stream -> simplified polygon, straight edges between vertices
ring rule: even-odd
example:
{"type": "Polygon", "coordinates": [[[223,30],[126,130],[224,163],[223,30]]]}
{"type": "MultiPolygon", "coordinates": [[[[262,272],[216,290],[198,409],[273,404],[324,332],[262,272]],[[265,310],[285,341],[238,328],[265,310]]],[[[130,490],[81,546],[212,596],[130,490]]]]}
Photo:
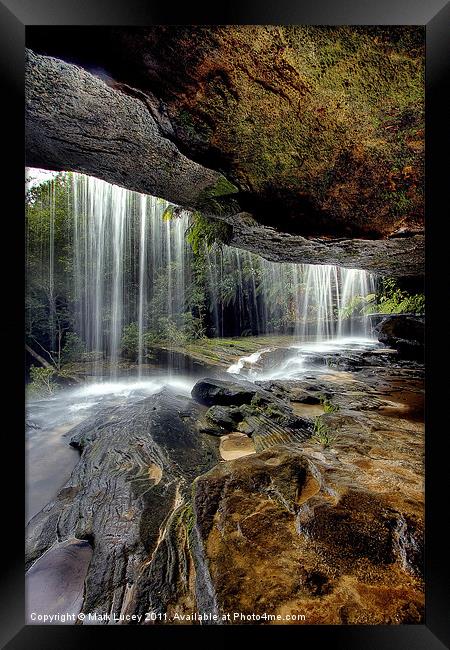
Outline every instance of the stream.
{"type": "MultiPolygon", "coordinates": [[[[166,386],[172,387],[181,395],[189,396],[192,388],[200,376],[166,374],[162,372],[152,377],[124,377],[111,381],[108,377],[101,381],[92,381],[80,387],[62,389],[48,399],[30,400],[27,404],[26,453],[26,523],[55,497],[57,493],[67,480],[79,459],[79,452],[69,445],[70,431],[88,417],[105,408],[136,402],[156,393],[166,386]]],[[[285,354],[287,349],[267,348],[240,358],[226,370],[229,375],[252,381],[267,380],[311,378],[333,372],[321,359],[323,354],[362,352],[382,347],[376,340],[362,337],[347,337],[316,342],[296,343],[288,348],[287,357],[280,361],[276,357],[280,350],[285,354]]]]}

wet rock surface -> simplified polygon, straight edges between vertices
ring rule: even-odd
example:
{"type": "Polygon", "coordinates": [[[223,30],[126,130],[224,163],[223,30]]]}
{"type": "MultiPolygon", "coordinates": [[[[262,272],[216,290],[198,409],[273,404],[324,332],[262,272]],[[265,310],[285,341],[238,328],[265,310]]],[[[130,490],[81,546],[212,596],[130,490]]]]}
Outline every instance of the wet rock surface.
{"type": "MultiPolygon", "coordinates": [[[[86,579],[83,611],[88,612],[119,614],[130,609],[147,611],[150,606],[143,596],[148,580],[166,582],[163,573],[170,567],[154,564],[162,553],[163,531],[170,528],[175,513],[186,501],[194,478],[216,464],[219,458],[218,446],[214,439],[199,434],[195,425],[200,409],[196,404],[166,389],[157,395],[131,406],[112,408],[84,422],[73,430],[71,444],[81,449],[81,457],[70,478],[54,500],[32,519],[27,528],[26,560],[29,565],[56,542],[74,538],[91,541],[93,554],[86,579]],[[140,594],[138,605],[133,599],[138,590],[140,594]]],[[[157,597],[167,606],[170,594],[161,595],[157,597]]],[[[175,577],[168,588],[177,589],[175,577]]]]}
{"type": "Polygon", "coordinates": [[[230,406],[239,406],[245,404],[250,404],[255,397],[268,402],[273,401],[273,396],[257,386],[254,383],[240,380],[234,382],[230,380],[210,379],[206,378],[197,382],[192,390],[192,397],[200,403],[209,406],[217,405],[230,406]]]}
{"type": "Polygon", "coordinates": [[[92,548],[87,541],[70,539],[60,544],[57,544],[40,557],[27,572],[25,580],[26,596],[26,624],[73,624],[76,619],[64,618],[67,613],[78,615],[82,607],[84,596],[84,583],[92,555],[92,548]]]}
{"type": "Polygon", "coordinates": [[[398,359],[398,353],[382,349],[352,353],[351,371],[325,364],[315,357],[315,366],[296,379],[248,381],[206,379],[197,383],[192,394],[201,402],[179,397],[168,389],[131,407],[113,407],[78,426],[72,433],[72,443],[83,451],[78,465],[57,498],[32,520],[27,531],[29,564],[57,542],[84,538],[94,547],[86,579],[82,611],[142,614],[150,609],[168,617],[191,612],[265,614],[280,616],[279,622],[294,622],[285,617],[303,613],[306,624],[394,624],[423,622],[423,502],[424,498],[423,367],[419,362],[398,359]]]}
{"type": "Polygon", "coordinates": [[[383,319],[375,328],[379,341],[396,349],[400,358],[423,361],[424,357],[425,321],[424,317],[407,314],[393,314],[383,319]]]}
{"type": "Polygon", "coordinates": [[[198,382],[192,390],[192,397],[201,403],[210,404],[214,402],[200,422],[200,430],[206,433],[219,436],[236,431],[252,437],[256,450],[260,450],[273,445],[294,440],[301,441],[312,434],[312,421],[297,416],[294,412],[285,395],[280,398],[280,394],[273,390],[273,385],[269,385],[269,390],[264,389],[262,382],[256,383],[240,381],[205,379],[198,382]]]}
{"type": "Polygon", "coordinates": [[[423,616],[423,372],[419,367],[393,368],[379,366],[359,368],[357,373],[329,371],[311,379],[258,382],[264,389],[290,400],[291,404],[315,404],[324,400],[335,409],[320,416],[329,436],[329,444],[315,434],[271,446],[256,454],[216,467],[195,481],[194,506],[198,532],[206,555],[219,611],[239,611],[282,615],[304,613],[308,623],[419,623],[423,616]]]}
{"type": "Polygon", "coordinates": [[[205,414],[205,418],[201,425],[201,430],[212,435],[222,435],[228,431],[234,430],[239,422],[241,422],[243,418],[243,413],[239,407],[215,405],[209,408],[205,414]]]}

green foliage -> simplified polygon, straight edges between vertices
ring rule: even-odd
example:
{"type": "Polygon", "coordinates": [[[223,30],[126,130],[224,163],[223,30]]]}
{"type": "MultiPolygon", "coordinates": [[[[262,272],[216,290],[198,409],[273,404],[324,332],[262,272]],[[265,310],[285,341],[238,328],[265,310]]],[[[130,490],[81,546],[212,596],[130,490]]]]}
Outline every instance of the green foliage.
{"type": "Polygon", "coordinates": [[[331,413],[336,412],[340,410],[340,406],[332,404],[326,397],[322,396],[320,399],[320,402],[322,405],[325,413],[331,413]]]}
{"type": "MultiPolygon", "coordinates": [[[[205,329],[200,318],[195,317],[191,312],[186,312],[175,317],[169,317],[165,316],[157,318],[152,324],[152,328],[143,332],[143,338],[144,358],[150,359],[153,356],[151,351],[156,345],[167,344],[179,347],[201,338],[205,335],[205,329]]],[[[122,356],[133,361],[137,361],[139,352],[139,328],[137,323],[133,322],[123,328],[121,343],[122,356]]]]}
{"type": "Polygon", "coordinates": [[[169,205],[164,211],[162,215],[162,220],[164,221],[168,221],[172,219],[173,217],[173,206],[169,205]]]}
{"type": "Polygon", "coordinates": [[[340,309],[340,316],[344,319],[365,315],[369,313],[377,311],[376,298],[376,294],[369,294],[366,296],[356,296],[354,297],[340,309]]]}
{"type": "Polygon", "coordinates": [[[181,207],[173,204],[169,204],[165,209],[163,212],[162,216],[162,220],[165,221],[170,221],[175,218],[180,218],[183,213],[183,211],[181,207]]]}
{"type": "Polygon", "coordinates": [[[122,355],[132,360],[136,361],[138,356],[139,330],[137,323],[131,323],[123,328],[121,342],[121,347],[122,355]]]}
{"type": "Polygon", "coordinates": [[[187,232],[186,239],[190,245],[195,255],[201,254],[205,246],[209,249],[216,243],[228,243],[231,236],[231,227],[227,224],[218,220],[211,219],[204,217],[200,212],[195,212],[192,216],[191,224],[187,232]]]}
{"type": "MultiPolygon", "coordinates": [[[[122,356],[137,363],[139,355],[139,328],[138,323],[134,322],[125,326],[123,329],[121,341],[121,348],[122,356]]],[[[143,332],[143,337],[142,339],[144,351],[144,358],[150,359],[152,357],[151,350],[155,343],[156,339],[155,335],[151,332],[143,332]]]]}
{"type": "Polygon", "coordinates": [[[390,278],[386,278],[382,281],[378,299],[377,310],[381,313],[391,314],[396,313],[408,313],[425,314],[425,297],[423,293],[413,295],[401,290],[397,285],[394,279],[390,278]]]}
{"type": "Polygon", "coordinates": [[[399,288],[396,282],[393,278],[385,278],[381,280],[379,288],[376,294],[370,294],[366,297],[360,296],[356,296],[350,301],[342,307],[340,313],[343,318],[367,315],[374,313],[390,314],[401,313],[406,313],[425,314],[425,298],[424,293],[412,294],[399,288]]]}
{"type": "Polygon", "coordinates": [[[161,342],[165,342],[175,346],[181,346],[191,341],[202,338],[205,334],[205,329],[200,318],[197,318],[189,312],[185,312],[177,317],[177,319],[169,317],[162,317],[158,319],[156,330],[154,330],[155,339],[161,342]]]}
{"type": "Polygon", "coordinates": [[[30,376],[31,380],[29,388],[32,393],[38,395],[52,395],[56,387],[54,380],[55,370],[52,368],[33,366],[30,369],[30,376]]]}
{"type": "Polygon", "coordinates": [[[319,415],[314,422],[314,433],[310,440],[316,443],[322,445],[323,448],[327,448],[336,440],[337,436],[331,434],[327,426],[319,415]]]}
{"type": "MultiPolygon", "coordinates": [[[[72,208],[70,196],[71,173],[60,173],[51,180],[29,188],[25,196],[26,210],[26,253],[27,287],[25,303],[26,317],[26,338],[32,349],[37,345],[52,363],[59,368],[63,357],[63,351],[68,333],[72,327],[73,313],[73,286],[70,275],[73,260],[70,237],[73,228],[72,217],[72,208]],[[50,277],[50,262],[52,261],[53,273],[50,277]]],[[[73,339],[66,350],[69,356],[69,349],[74,343],[73,339]]]]}
{"type": "Polygon", "coordinates": [[[67,363],[77,361],[84,355],[85,351],[85,344],[79,336],[73,332],[68,332],[65,337],[65,341],[64,346],[62,352],[62,359],[63,363],[67,363]]]}

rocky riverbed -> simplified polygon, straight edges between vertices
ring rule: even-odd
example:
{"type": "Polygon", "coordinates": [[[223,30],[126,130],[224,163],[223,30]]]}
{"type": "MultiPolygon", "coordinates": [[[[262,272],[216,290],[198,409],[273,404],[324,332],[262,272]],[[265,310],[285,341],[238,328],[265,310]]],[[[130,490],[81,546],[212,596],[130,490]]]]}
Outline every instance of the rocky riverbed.
{"type": "Polygon", "coordinates": [[[27,582],[33,585],[27,613],[50,606],[36,595],[48,579],[67,610],[68,590],[76,595],[78,611],[99,617],[93,622],[178,623],[187,615],[209,613],[220,624],[228,612],[273,616],[275,622],[290,623],[289,616],[303,614],[305,624],[391,624],[423,622],[424,595],[422,569],[424,476],[423,366],[419,361],[400,359],[399,352],[382,346],[350,352],[313,352],[306,369],[294,379],[249,380],[229,373],[196,382],[190,398],[169,387],[144,399],[102,407],[67,434],[71,445],[80,451],[80,460],[57,496],[32,519],[27,528],[27,582]],[[70,566],[59,579],[49,559],[70,546],[70,566]],[[155,622],[144,618],[149,610],[159,615],[155,622]],[[84,579],[84,593],[80,602],[80,579],[84,579]],[[44,557],[43,571],[36,570],[44,557]]]}

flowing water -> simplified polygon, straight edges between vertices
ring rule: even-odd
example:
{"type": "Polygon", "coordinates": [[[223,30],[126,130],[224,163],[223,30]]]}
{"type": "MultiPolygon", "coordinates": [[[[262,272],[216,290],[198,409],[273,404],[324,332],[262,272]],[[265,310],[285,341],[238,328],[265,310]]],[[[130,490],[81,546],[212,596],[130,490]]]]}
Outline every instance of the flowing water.
{"type": "MultiPolygon", "coordinates": [[[[203,310],[208,336],[234,336],[266,334],[291,334],[296,341],[319,341],[345,336],[370,336],[370,323],[368,318],[345,318],[345,307],[375,292],[375,278],[368,272],[329,265],[309,265],[271,262],[249,252],[225,245],[205,247],[201,267],[185,239],[191,225],[190,215],[171,206],[163,200],[129,191],[83,174],[72,174],[66,200],[71,210],[71,229],[65,251],[69,259],[63,272],[73,287],[68,309],[74,311],[76,332],[90,358],[95,360],[95,375],[106,375],[116,379],[120,374],[122,337],[127,333],[136,337],[138,374],[142,376],[142,367],[147,361],[150,336],[172,336],[183,329],[192,317],[203,310]]],[[[50,194],[50,222],[48,248],[43,247],[39,265],[48,277],[51,348],[55,351],[55,256],[55,207],[55,197],[53,189],[50,194]]],[[[36,236],[31,245],[37,247],[36,236]]]]}
{"type": "Polygon", "coordinates": [[[252,381],[265,380],[288,380],[304,378],[307,373],[321,374],[335,371],[329,369],[324,362],[329,354],[339,353],[366,352],[381,347],[380,343],[373,338],[355,337],[340,337],[315,341],[293,344],[289,349],[288,354],[284,355],[282,360],[277,360],[276,352],[274,358],[269,364],[260,362],[264,357],[274,351],[273,349],[265,349],[251,355],[242,357],[228,368],[227,372],[233,375],[240,375],[244,378],[252,381]]]}

